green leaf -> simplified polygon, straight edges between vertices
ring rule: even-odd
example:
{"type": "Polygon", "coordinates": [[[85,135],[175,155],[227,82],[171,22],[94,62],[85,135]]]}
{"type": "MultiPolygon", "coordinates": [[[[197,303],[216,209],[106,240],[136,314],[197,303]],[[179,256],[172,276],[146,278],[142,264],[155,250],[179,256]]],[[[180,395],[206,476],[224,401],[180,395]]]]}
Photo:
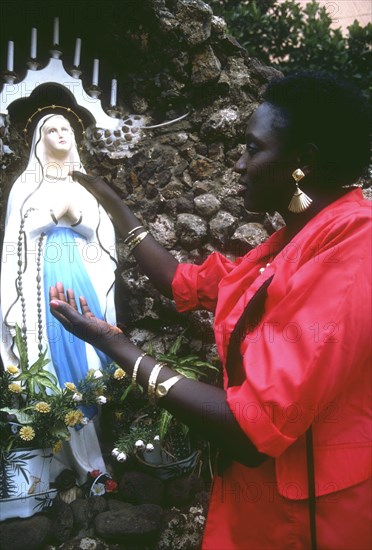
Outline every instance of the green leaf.
{"type": "Polygon", "coordinates": [[[120,398],[120,401],[123,402],[131,391],[133,390],[135,386],[134,384],[130,384],[124,391],[120,398]]]}
{"type": "Polygon", "coordinates": [[[19,353],[20,359],[20,366],[21,370],[25,370],[27,363],[27,351],[20,327],[19,327],[17,323],[15,327],[16,332],[15,341],[19,353]]]}
{"type": "Polygon", "coordinates": [[[11,415],[15,415],[17,419],[17,422],[21,424],[31,424],[33,421],[32,417],[25,412],[19,409],[14,409],[6,407],[0,409],[1,412],[5,412],[11,415]]]}
{"type": "Polygon", "coordinates": [[[173,415],[164,409],[163,409],[161,413],[159,424],[159,434],[161,441],[163,441],[168,431],[170,425],[172,421],[173,415]]]}

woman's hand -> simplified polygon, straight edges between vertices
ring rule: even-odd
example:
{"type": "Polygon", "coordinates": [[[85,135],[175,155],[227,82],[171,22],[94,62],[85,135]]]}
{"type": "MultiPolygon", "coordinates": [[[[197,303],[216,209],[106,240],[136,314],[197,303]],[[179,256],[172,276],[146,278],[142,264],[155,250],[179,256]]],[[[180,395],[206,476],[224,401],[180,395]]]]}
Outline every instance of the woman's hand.
{"type": "MultiPolygon", "coordinates": [[[[155,287],[165,296],[172,298],[172,282],[178,263],[176,259],[150,235],[134,249],[134,255],[141,269],[149,278],[155,287]]],[[[111,216],[118,231],[124,239],[128,236],[128,232],[134,228],[140,226],[142,227],[141,222],[133,214],[129,208],[113,189],[111,189],[101,178],[94,176],[90,176],[74,170],[71,174],[72,178],[77,181],[92,194],[111,216]]]]}
{"type": "Polygon", "coordinates": [[[81,313],[78,310],[77,304],[73,290],[69,289],[65,292],[64,288],[62,283],[58,282],[55,286],[50,287],[50,310],[53,316],[71,333],[75,335],[79,338],[101,349],[107,350],[115,340],[120,339],[127,340],[120,329],[102,320],[96,318],[90,309],[84,297],[79,298],[81,313]]]}
{"type": "Polygon", "coordinates": [[[118,201],[119,199],[118,195],[107,185],[104,180],[97,176],[93,176],[77,171],[71,172],[71,176],[73,180],[78,182],[94,196],[105,208],[109,210],[110,201],[118,201]]]}

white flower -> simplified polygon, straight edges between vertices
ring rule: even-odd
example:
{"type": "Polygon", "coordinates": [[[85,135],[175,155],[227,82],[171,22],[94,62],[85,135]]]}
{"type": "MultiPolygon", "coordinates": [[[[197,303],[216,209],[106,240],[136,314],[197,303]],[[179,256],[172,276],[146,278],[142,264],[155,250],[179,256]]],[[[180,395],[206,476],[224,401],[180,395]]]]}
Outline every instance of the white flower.
{"type": "Polygon", "coordinates": [[[143,441],[141,440],[137,440],[135,443],[135,448],[139,450],[141,450],[145,448],[145,445],[143,441]]]}
{"type": "Polygon", "coordinates": [[[89,422],[90,421],[89,418],[84,416],[81,421],[80,423],[83,425],[87,425],[89,422]]]}
{"type": "Polygon", "coordinates": [[[125,462],[127,460],[127,456],[126,453],[122,452],[121,452],[117,455],[116,460],[119,462],[125,462]]]}
{"type": "Polygon", "coordinates": [[[95,370],[93,374],[93,378],[95,379],[99,379],[99,378],[103,377],[103,375],[101,371],[99,370],[95,370]]]}
{"type": "Polygon", "coordinates": [[[117,447],[115,448],[111,451],[111,455],[116,458],[117,458],[120,453],[119,449],[117,447]]]}
{"type": "Polygon", "coordinates": [[[149,452],[150,452],[154,451],[154,447],[155,448],[153,444],[152,443],[148,443],[146,446],[146,450],[149,452]]]}
{"type": "Polygon", "coordinates": [[[74,393],[72,397],[73,401],[78,402],[82,401],[83,396],[82,395],[80,392],[75,392],[77,393],[74,393]]]}
{"type": "Polygon", "coordinates": [[[105,404],[107,402],[107,398],[105,396],[101,395],[96,398],[96,402],[99,404],[105,404]]]}
{"type": "Polygon", "coordinates": [[[160,441],[160,436],[159,435],[155,435],[154,437],[154,441],[160,441]]]}
{"type": "Polygon", "coordinates": [[[100,496],[106,493],[104,484],[100,483],[97,483],[93,485],[91,489],[91,494],[94,496],[100,496]]]}

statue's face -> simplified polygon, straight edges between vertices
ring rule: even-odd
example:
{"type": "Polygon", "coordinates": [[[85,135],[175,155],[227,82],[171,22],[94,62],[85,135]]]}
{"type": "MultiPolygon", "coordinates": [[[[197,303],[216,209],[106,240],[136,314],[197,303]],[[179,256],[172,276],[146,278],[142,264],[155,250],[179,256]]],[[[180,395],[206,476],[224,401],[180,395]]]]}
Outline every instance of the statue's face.
{"type": "Polygon", "coordinates": [[[58,116],[54,116],[47,120],[43,127],[43,137],[46,152],[51,156],[55,155],[58,156],[71,150],[73,143],[73,132],[69,123],[64,117],[58,116]]]}

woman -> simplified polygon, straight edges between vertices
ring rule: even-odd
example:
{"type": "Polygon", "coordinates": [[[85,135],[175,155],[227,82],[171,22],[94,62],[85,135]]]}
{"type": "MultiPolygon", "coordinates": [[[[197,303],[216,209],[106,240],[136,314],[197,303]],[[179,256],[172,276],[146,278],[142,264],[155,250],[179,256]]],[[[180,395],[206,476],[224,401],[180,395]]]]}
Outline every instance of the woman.
{"type": "Polygon", "coordinates": [[[61,283],[51,289],[51,310],[66,328],[105,351],[142,385],[157,402],[218,445],[222,452],[212,491],[203,544],[204,550],[310,548],[364,549],[370,547],[370,426],[368,412],[371,403],[370,352],[371,207],[355,184],[369,159],[368,112],[365,101],[354,90],[328,76],[304,73],[270,83],[262,104],[248,121],[245,152],[237,163],[247,210],[280,211],[287,225],[261,245],[233,263],[215,252],[200,266],[180,264],[142,229],[129,210],[101,180],[75,173],[74,178],[90,189],[113,217],[120,232],[127,236],[139,265],[161,292],[174,298],[180,312],[201,307],[215,312],[214,332],[224,371],[224,389],[176,376],[168,366],[155,366],[155,360],[142,354],[118,329],[94,319],[84,298],[80,298],[82,314],[77,312],[73,291],[67,292],[67,303],[61,283]]]}
{"type": "MultiPolygon", "coordinates": [[[[4,365],[18,363],[14,340],[14,328],[16,324],[20,325],[27,348],[29,365],[33,364],[46,347],[50,363],[46,366],[57,378],[61,388],[67,382],[76,383],[85,377],[89,368],[98,369],[109,360],[104,354],[67,333],[53,318],[45,305],[49,300],[49,287],[57,279],[89,295],[96,315],[112,323],[116,321],[114,304],[115,236],[113,227],[105,211],[91,194],[78,183],[72,180],[68,173],[73,169],[82,170],[73,130],[68,120],[62,116],[49,114],[40,119],[34,132],[29,161],[26,169],[13,185],[9,197],[6,214],[1,276],[1,306],[3,319],[2,326],[1,354],[4,365]]],[[[65,451],[70,457],[59,454],[53,464],[56,474],[67,465],[75,470],[80,482],[85,482],[87,472],[93,469],[105,470],[94,426],[90,424],[80,431],[73,430],[71,444],[65,451]]],[[[91,417],[96,410],[84,411],[91,417]]]]}

